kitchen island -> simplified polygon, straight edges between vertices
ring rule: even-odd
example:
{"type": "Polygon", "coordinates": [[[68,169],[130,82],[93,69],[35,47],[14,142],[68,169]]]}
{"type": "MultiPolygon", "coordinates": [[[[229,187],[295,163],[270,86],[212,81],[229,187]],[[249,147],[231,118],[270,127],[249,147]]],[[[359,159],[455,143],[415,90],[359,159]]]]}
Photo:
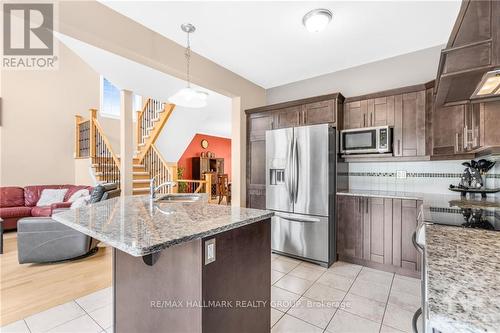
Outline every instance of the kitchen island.
{"type": "Polygon", "coordinates": [[[205,201],[192,202],[152,201],[147,196],[127,196],[109,200],[78,209],[55,214],[52,218],[62,223],[113,247],[113,272],[114,332],[269,332],[270,322],[270,233],[270,219],[273,213],[267,211],[209,204],[205,201]]]}

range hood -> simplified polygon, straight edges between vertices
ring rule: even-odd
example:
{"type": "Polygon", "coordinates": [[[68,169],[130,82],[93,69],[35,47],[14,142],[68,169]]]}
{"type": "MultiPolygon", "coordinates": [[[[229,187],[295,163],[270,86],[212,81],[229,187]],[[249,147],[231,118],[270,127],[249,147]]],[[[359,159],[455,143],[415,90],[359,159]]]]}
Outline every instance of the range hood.
{"type": "Polygon", "coordinates": [[[496,70],[485,73],[481,81],[472,95],[470,100],[479,100],[483,101],[488,100],[493,100],[500,99],[500,69],[496,69],[496,70]]]}
{"type": "Polygon", "coordinates": [[[496,98],[497,88],[487,88],[495,83],[497,72],[500,68],[500,10],[500,1],[490,0],[463,0],[458,16],[446,46],[441,53],[435,87],[435,103],[437,107],[454,105],[482,101],[486,98],[496,98]]]}

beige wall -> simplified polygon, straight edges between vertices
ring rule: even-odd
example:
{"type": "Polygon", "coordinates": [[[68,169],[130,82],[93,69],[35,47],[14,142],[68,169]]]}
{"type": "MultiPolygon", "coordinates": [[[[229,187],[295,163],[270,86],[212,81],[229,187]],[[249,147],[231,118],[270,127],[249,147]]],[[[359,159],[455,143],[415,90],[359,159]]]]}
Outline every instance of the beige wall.
{"type": "Polygon", "coordinates": [[[60,43],[59,48],[59,69],[52,71],[2,71],[1,78],[2,114],[1,143],[1,177],[2,185],[48,184],[73,183],[75,177],[74,158],[74,114],[81,114],[88,119],[88,108],[99,107],[99,76],[77,56],[60,43]]]}
{"type": "Polygon", "coordinates": [[[90,174],[90,170],[92,163],[90,158],[82,158],[80,159],[74,159],[74,168],[75,172],[74,179],[74,184],[85,185],[95,186],[94,182],[90,174]]]}
{"type": "MultiPolygon", "coordinates": [[[[184,47],[141,25],[97,2],[77,1],[60,2],[59,9],[59,29],[61,33],[158,70],[170,75],[183,79],[185,75],[185,66],[184,47]]],[[[193,52],[191,59],[192,79],[194,83],[235,99],[233,103],[233,134],[232,138],[233,146],[232,157],[233,203],[244,205],[245,201],[245,165],[246,155],[244,109],[265,105],[266,100],[264,89],[207,59],[193,52]]]]}
{"type": "Polygon", "coordinates": [[[338,92],[342,93],[346,97],[350,97],[392,89],[424,83],[435,79],[441,51],[444,44],[433,47],[362,65],[276,87],[267,90],[267,103],[271,104],[303,98],[338,92]]]}

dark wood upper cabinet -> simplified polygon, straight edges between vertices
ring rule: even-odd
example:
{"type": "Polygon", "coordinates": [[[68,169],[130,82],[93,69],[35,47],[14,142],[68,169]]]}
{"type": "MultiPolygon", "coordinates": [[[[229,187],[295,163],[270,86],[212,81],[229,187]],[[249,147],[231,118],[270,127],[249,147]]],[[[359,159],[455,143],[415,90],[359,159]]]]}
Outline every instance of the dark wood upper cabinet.
{"type": "Polygon", "coordinates": [[[464,0],[446,47],[441,53],[436,82],[436,105],[439,106],[468,101],[481,79],[484,73],[500,66],[500,1],[487,1],[481,0],[475,1],[464,0]]]}
{"type": "Polygon", "coordinates": [[[277,110],[274,113],[274,124],[273,128],[275,129],[291,127],[299,126],[301,122],[302,106],[294,106],[277,110]]]}
{"type": "Polygon", "coordinates": [[[425,107],[426,99],[425,89],[417,92],[413,92],[395,96],[395,114],[394,137],[394,156],[425,156],[425,117],[426,109],[425,107]]]}
{"type": "Polygon", "coordinates": [[[337,119],[337,112],[335,100],[329,99],[331,100],[327,100],[314,103],[309,103],[302,106],[302,116],[301,123],[305,125],[310,125],[326,123],[336,123],[337,119]]]}
{"type": "Polygon", "coordinates": [[[395,122],[395,96],[388,96],[386,97],[374,98],[373,113],[373,126],[383,126],[387,125],[390,126],[394,126],[395,122]]]}
{"type": "Polygon", "coordinates": [[[344,103],[344,128],[349,129],[365,127],[366,119],[367,104],[363,100],[363,107],[361,101],[352,101],[354,102],[344,103]]]}
{"type": "Polygon", "coordinates": [[[480,115],[479,124],[479,129],[480,145],[483,147],[500,147],[500,132],[499,128],[500,120],[500,101],[494,101],[496,102],[481,103],[479,106],[480,115]]]}
{"type": "Polygon", "coordinates": [[[433,134],[432,138],[433,142],[432,155],[452,155],[460,152],[464,126],[464,119],[465,105],[455,105],[457,106],[441,107],[436,107],[433,113],[433,134]]]}
{"type": "Polygon", "coordinates": [[[269,114],[259,114],[248,117],[247,122],[247,130],[249,134],[249,141],[261,140],[265,140],[265,132],[268,130],[273,128],[273,116],[269,114]]]}

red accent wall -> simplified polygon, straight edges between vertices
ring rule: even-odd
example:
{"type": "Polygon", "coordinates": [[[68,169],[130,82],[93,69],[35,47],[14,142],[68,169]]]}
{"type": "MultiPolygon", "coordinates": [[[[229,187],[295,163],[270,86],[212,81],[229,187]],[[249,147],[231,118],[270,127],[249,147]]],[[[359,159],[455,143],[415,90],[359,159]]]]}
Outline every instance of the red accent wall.
{"type": "Polygon", "coordinates": [[[178,161],[178,167],[184,167],[183,179],[192,179],[192,157],[199,157],[201,152],[206,151],[214,152],[216,158],[224,158],[224,173],[228,174],[230,180],[231,178],[231,139],[201,134],[196,134],[178,161]],[[203,149],[200,142],[204,139],[208,140],[209,145],[207,149],[203,149]]]}

